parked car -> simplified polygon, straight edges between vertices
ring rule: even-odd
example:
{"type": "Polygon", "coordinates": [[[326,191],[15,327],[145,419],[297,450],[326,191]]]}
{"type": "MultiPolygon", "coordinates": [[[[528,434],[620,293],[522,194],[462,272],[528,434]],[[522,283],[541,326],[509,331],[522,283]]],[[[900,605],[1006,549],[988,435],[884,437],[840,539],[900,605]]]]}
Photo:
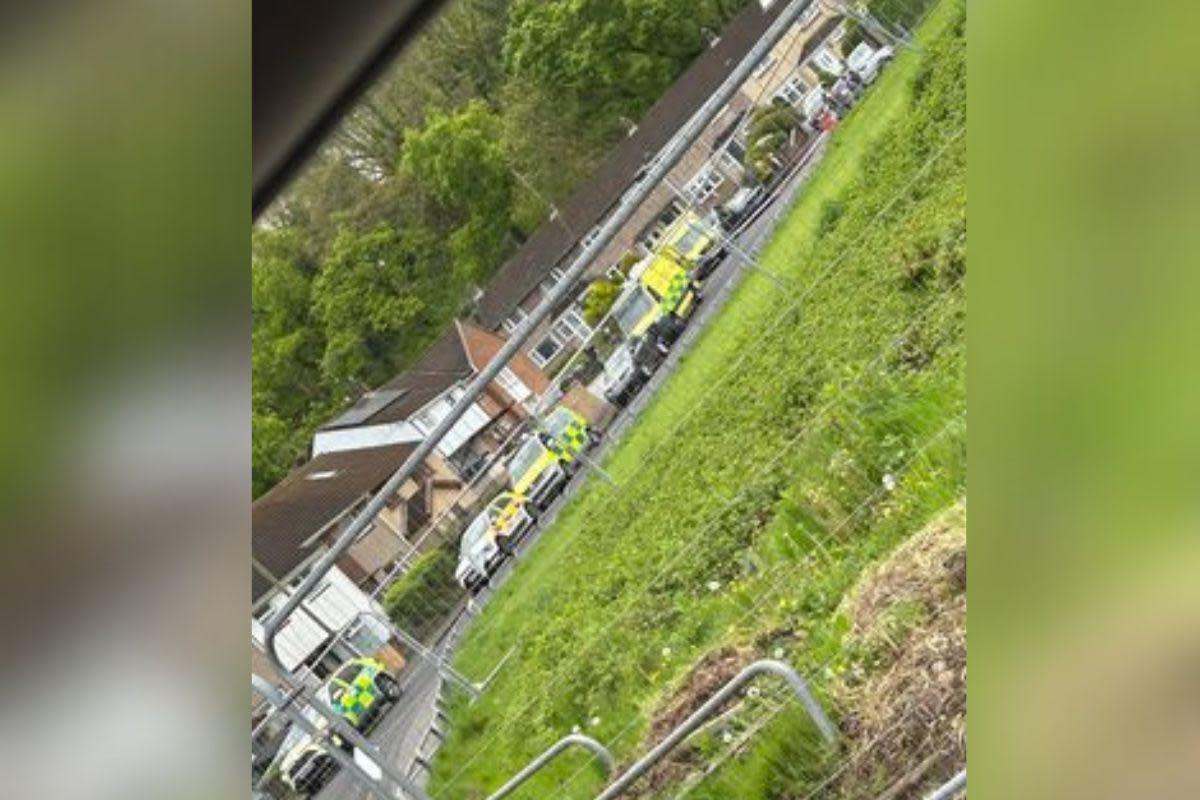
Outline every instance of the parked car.
{"type": "Polygon", "coordinates": [[[613,353],[605,364],[601,385],[605,399],[617,407],[624,407],[633,399],[664,360],[664,354],[651,337],[635,337],[626,341],[613,353]]]}
{"type": "Polygon", "coordinates": [[[531,530],[535,521],[532,508],[526,496],[515,492],[505,491],[497,495],[472,522],[464,533],[460,545],[460,557],[455,573],[455,579],[462,587],[473,592],[483,587],[517,545],[531,530]]]}
{"type": "Polygon", "coordinates": [[[865,42],[861,42],[854,49],[847,58],[847,64],[852,72],[865,84],[869,85],[874,81],[882,67],[895,56],[892,48],[885,46],[875,49],[865,42]]]}
{"type": "Polygon", "coordinates": [[[717,212],[725,229],[731,229],[748,217],[759,207],[766,198],[766,193],[762,185],[740,187],[731,198],[718,208],[717,212]]]}
{"type": "Polygon", "coordinates": [[[338,763],[323,746],[310,741],[291,750],[281,763],[280,772],[283,781],[292,791],[304,796],[314,795],[327,785],[338,769],[338,763]]]}

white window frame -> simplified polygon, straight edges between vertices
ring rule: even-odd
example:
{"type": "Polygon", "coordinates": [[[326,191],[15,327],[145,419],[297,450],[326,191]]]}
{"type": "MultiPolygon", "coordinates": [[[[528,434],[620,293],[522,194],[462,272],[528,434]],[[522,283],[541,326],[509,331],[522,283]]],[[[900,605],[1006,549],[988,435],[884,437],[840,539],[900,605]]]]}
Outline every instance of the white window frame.
{"type": "Polygon", "coordinates": [[[567,339],[572,338],[586,339],[591,334],[592,330],[587,324],[581,313],[576,307],[572,306],[565,311],[556,322],[554,328],[561,338],[567,339]]]}
{"type": "Polygon", "coordinates": [[[798,108],[806,95],[811,89],[803,79],[802,74],[797,69],[776,92],[774,96],[794,107],[798,108]]]}
{"type": "Polygon", "coordinates": [[[496,381],[504,392],[516,402],[522,402],[533,395],[532,391],[510,368],[506,367],[497,375],[496,381]]]}
{"type": "Polygon", "coordinates": [[[565,344],[558,336],[552,327],[528,352],[530,359],[539,369],[543,368],[557,357],[564,350],[565,344]],[[551,341],[555,346],[553,353],[547,357],[543,357],[537,350],[547,341],[551,341]]]}
{"type": "Polygon", "coordinates": [[[811,60],[815,66],[824,71],[836,75],[840,75],[844,70],[843,66],[827,45],[824,45],[814,53],[811,60]]]}
{"type": "Polygon", "coordinates": [[[684,194],[693,205],[700,205],[710,198],[724,182],[725,178],[712,164],[706,164],[688,183],[684,188],[684,194]]]}

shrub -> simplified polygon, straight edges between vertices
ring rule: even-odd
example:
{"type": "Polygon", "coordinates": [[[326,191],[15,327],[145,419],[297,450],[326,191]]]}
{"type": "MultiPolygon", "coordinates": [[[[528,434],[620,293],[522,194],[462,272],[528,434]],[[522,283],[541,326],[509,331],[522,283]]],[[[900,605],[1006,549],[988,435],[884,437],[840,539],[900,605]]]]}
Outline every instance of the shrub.
{"type": "Polygon", "coordinates": [[[755,109],[752,113],[747,138],[749,143],[745,158],[745,164],[753,169],[758,179],[765,182],[774,171],[773,157],[781,150],[788,140],[791,132],[800,125],[801,117],[793,107],[784,102],[780,101],[755,109]]]}
{"type": "Polygon", "coordinates": [[[463,597],[463,592],[453,578],[457,559],[456,548],[449,542],[419,556],[408,571],[390,586],[384,594],[383,605],[390,619],[400,628],[422,640],[436,631],[448,618],[463,597]]]}
{"type": "Polygon", "coordinates": [[[594,326],[609,312],[620,293],[622,284],[606,279],[597,279],[589,287],[583,306],[583,317],[588,324],[594,326]]]}

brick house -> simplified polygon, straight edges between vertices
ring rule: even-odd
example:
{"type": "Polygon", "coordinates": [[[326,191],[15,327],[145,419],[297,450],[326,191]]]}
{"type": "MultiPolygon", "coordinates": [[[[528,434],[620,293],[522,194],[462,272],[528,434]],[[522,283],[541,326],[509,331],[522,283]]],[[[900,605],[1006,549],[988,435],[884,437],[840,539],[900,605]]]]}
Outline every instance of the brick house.
{"type": "MultiPolygon", "coordinates": [[[[278,609],[316,561],[415,447],[410,443],[321,454],[299,468],[252,504],[252,637],[256,650],[262,647],[262,625],[278,609]]],[[[288,668],[311,667],[317,676],[355,653],[344,645],[325,653],[335,634],[364,611],[380,611],[371,596],[397,561],[413,553],[413,540],[429,518],[447,507],[457,497],[461,483],[441,458],[432,456],[417,474],[398,489],[365,532],[342,557],[298,613],[282,629],[278,642],[280,654],[288,668]]],[[[379,644],[371,631],[359,631],[358,650],[369,651],[379,644]]],[[[252,652],[252,664],[263,676],[272,676],[262,652],[252,652]]]]}
{"type": "MultiPolygon", "coordinates": [[[[689,207],[704,215],[729,198],[748,179],[742,161],[750,110],[778,99],[799,108],[820,82],[813,60],[837,67],[836,43],[844,30],[841,17],[815,0],[670,172],[592,262],[572,298],[536,330],[525,354],[534,365],[552,376],[591,332],[582,315],[582,301],[588,282],[615,270],[626,253],[644,254],[652,250],[671,223],[689,207]]],[[[494,331],[511,332],[562,279],[571,260],[587,246],[607,216],[644,175],[661,149],[714,92],[758,41],[786,4],[779,2],[764,8],[752,3],[732,19],[706,49],[648,111],[633,131],[607,154],[594,175],[577,189],[499,270],[477,302],[475,316],[480,325],[494,331]],[[581,241],[568,231],[588,231],[581,241]]],[[[808,136],[800,132],[791,153],[798,157],[808,136]]]]}
{"type": "MultiPolygon", "coordinates": [[[[414,365],[377,389],[364,395],[348,410],[316,431],[313,442],[314,455],[395,444],[414,444],[424,439],[445,416],[464,392],[466,384],[492,360],[504,343],[504,337],[470,322],[457,321],[451,330],[438,339],[414,365]]],[[[439,444],[437,451],[464,482],[472,479],[528,414],[536,399],[548,390],[549,381],[526,354],[516,356],[439,444]]]]}

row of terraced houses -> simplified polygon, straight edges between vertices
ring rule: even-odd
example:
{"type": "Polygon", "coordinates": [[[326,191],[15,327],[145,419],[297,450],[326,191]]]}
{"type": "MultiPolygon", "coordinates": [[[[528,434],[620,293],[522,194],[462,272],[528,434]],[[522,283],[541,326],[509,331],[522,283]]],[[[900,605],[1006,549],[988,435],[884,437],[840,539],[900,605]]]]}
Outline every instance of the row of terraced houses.
{"type": "MultiPolygon", "coordinates": [[[[658,153],[716,89],[772,23],[785,3],[762,0],[739,13],[604,159],[593,177],[562,203],[477,294],[472,318],[458,321],[409,369],[361,398],[314,434],[310,460],[253,503],[252,627],[254,671],[272,677],[261,651],[262,624],[355,514],[462,395],[465,384],[493,358],[506,336],[563,278],[565,270],[625,195],[637,185],[658,153]],[[588,231],[582,241],[567,231],[588,231]]],[[[370,651],[382,637],[369,625],[355,625],[343,643],[327,647],[361,611],[380,610],[374,599],[396,567],[439,538],[429,535],[434,521],[466,519],[503,477],[483,468],[527,416],[535,400],[555,388],[550,377],[591,333],[581,309],[587,283],[614,270],[627,253],[647,254],[670,224],[688,208],[706,214],[747,182],[746,135],[752,109],[778,101],[808,112],[821,97],[820,73],[840,73],[845,20],[815,0],[671,171],[590,265],[572,297],[536,330],[527,347],[489,387],[421,468],[398,492],[280,635],[280,653],[289,668],[307,667],[315,681],[351,654],[346,648],[370,651]]],[[[596,398],[581,398],[577,386],[566,400],[599,425],[611,412],[596,398]]],[[[781,157],[798,160],[814,138],[815,120],[809,118],[781,157]]]]}

